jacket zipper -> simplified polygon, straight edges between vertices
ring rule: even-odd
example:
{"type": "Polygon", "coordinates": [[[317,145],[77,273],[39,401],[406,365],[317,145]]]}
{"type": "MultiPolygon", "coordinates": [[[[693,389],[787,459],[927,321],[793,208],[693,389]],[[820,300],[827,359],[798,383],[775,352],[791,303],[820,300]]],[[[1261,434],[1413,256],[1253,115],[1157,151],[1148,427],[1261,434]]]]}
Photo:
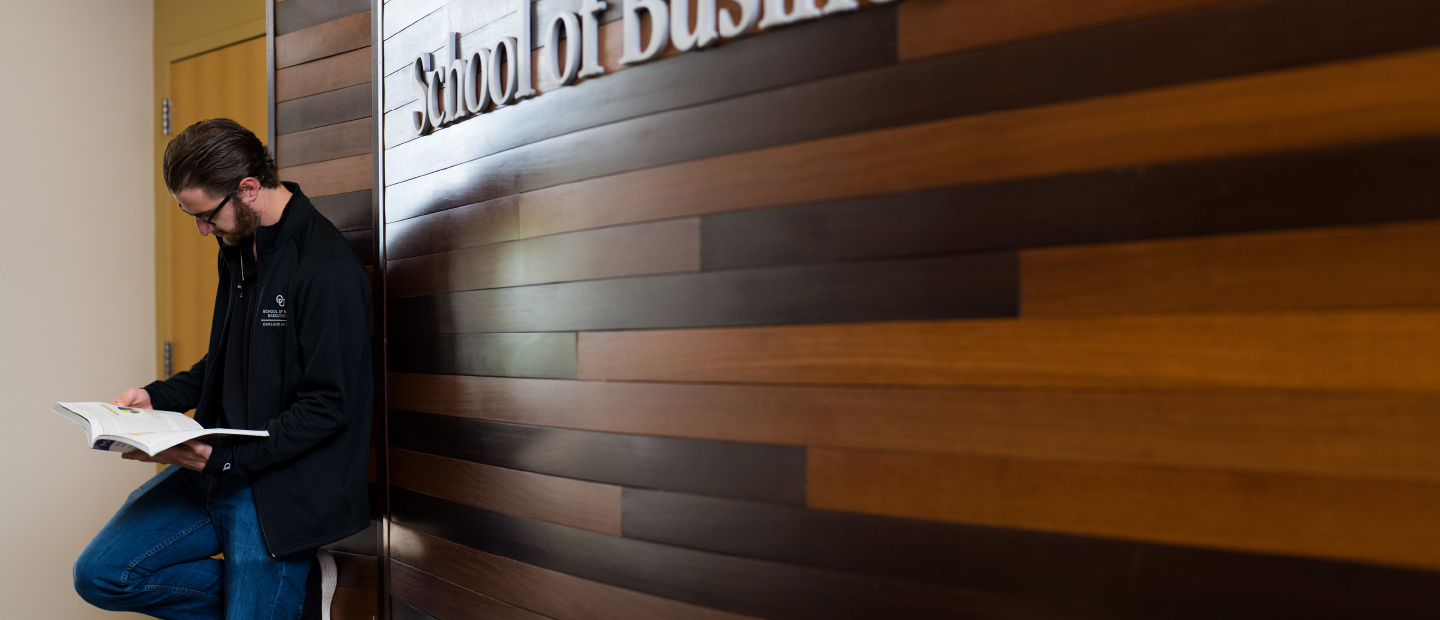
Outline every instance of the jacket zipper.
{"type": "MultiPolygon", "coordinates": [[[[278,555],[273,552],[273,547],[269,542],[264,525],[258,497],[252,479],[252,499],[256,506],[256,516],[263,542],[266,548],[267,554],[274,558],[278,559],[278,555]]],[[[246,359],[253,359],[253,332],[243,345],[248,349],[246,359]]],[[[244,277],[243,264],[243,249],[240,258],[240,271],[241,275],[240,296],[243,300],[243,283],[244,277]]],[[[258,293],[260,286],[257,272],[256,288],[258,293]]],[[[247,409],[251,400],[247,393],[247,409]]],[[[246,411],[247,424],[251,415],[246,411]]],[[[257,266],[258,270],[258,247],[257,249],[257,266]]],[[[246,387],[248,392],[249,380],[246,387]]],[[[246,321],[251,319],[247,316],[246,321]]],[[[246,371],[248,376],[249,367],[246,371]]],[[[248,304],[246,310],[248,311],[248,304]]]]}

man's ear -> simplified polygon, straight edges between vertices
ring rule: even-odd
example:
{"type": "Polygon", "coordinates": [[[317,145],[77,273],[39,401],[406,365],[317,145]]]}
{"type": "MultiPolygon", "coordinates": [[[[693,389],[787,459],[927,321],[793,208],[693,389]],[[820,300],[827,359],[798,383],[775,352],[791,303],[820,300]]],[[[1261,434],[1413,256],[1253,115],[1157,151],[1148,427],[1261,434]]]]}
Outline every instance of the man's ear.
{"type": "Polygon", "coordinates": [[[252,203],[258,196],[259,191],[262,187],[258,180],[252,177],[246,177],[240,182],[239,187],[241,195],[246,203],[252,203]]]}

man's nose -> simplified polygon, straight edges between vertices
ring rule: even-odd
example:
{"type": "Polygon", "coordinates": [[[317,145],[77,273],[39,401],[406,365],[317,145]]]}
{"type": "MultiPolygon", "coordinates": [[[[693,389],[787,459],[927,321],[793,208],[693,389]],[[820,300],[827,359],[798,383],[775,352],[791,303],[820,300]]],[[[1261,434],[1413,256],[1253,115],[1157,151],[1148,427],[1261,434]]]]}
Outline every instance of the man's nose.
{"type": "Polygon", "coordinates": [[[197,229],[202,236],[208,236],[215,228],[215,226],[197,219],[195,221],[197,229]]]}

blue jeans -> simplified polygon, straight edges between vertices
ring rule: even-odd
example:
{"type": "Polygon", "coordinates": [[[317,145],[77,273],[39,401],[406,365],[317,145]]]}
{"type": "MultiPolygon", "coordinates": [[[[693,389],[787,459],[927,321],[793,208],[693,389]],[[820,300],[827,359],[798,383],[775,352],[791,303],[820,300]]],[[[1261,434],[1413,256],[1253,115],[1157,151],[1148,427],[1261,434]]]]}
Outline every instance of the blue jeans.
{"type": "Polygon", "coordinates": [[[104,610],[136,612],[170,620],[224,619],[233,620],[292,620],[298,618],[303,604],[305,583],[314,552],[299,553],[276,559],[267,553],[248,480],[215,480],[190,470],[170,466],[135,491],[82,553],[74,565],[75,588],[84,600],[104,610]],[[224,560],[212,558],[222,552],[224,560]]]}

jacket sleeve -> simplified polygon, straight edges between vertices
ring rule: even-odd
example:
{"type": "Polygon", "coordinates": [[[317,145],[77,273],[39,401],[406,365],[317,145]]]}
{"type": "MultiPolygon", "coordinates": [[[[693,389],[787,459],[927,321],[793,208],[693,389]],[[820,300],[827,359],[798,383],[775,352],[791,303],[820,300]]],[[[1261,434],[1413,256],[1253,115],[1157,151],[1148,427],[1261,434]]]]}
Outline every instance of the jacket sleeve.
{"type": "Polygon", "coordinates": [[[166,411],[185,412],[197,407],[200,400],[203,382],[207,366],[208,354],[203,357],[188,370],[180,372],[165,380],[153,382],[143,387],[150,397],[152,408],[166,411]]]}
{"type": "Polygon", "coordinates": [[[303,372],[294,404],[263,427],[270,435],[264,439],[223,442],[216,445],[203,472],[213,476],[255,473],[296,458],[344,427],[370,396],[369,337],[369,283],[364,271],[353,264],[333,262],[321,266],[294,291],[300,297],[293,316],[303,372]]]}

